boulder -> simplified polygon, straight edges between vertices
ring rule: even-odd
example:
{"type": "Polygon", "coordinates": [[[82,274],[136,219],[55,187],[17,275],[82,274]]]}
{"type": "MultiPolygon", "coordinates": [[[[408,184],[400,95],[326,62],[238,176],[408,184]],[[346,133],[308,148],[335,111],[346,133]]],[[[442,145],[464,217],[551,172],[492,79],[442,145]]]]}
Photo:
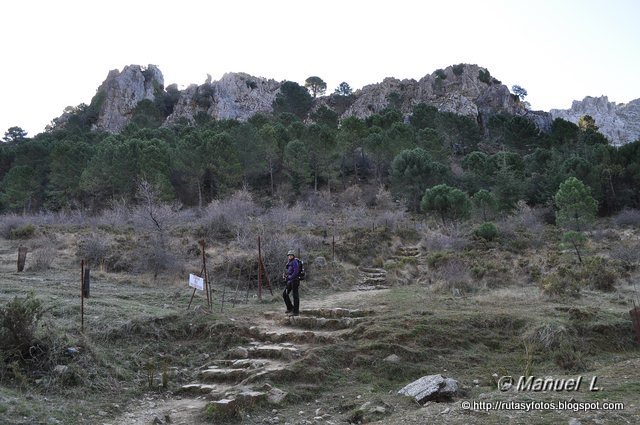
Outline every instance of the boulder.
{"type": "Polygon", "coordinates": [[[413,397],[418,403],[423,404],[428,401],[450,401],[452,397],[458,393],[459,389],[458,382],[453,379],[445,377],[442,375],[427,375],[409,384],[398,391],[398,394],[413,397]]]}

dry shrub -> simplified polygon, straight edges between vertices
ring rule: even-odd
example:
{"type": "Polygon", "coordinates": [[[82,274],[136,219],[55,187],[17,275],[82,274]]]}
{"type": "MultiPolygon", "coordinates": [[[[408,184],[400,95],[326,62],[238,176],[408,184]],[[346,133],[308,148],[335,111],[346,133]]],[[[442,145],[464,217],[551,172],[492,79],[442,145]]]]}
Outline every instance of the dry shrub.
{"type": "Polygon", "coordinates": [[[93,234],[89,235],[80,242],[76,254],[78,258],[87,260],[90,265],[104,267],[106,261],[109,256],[111,250],[111,246],[108,240],[103,236],[94,232],[93,234]]]}
{"type": "Polygon", "coordinates": [[[340,194],[339,199],[342,207],[347,205],[354,206],[364,206],[363,197],[363,192],[361,188],[357,185],[353,185],[348,187],[345,191],[340,194]]]}
{"type": "Polygon", "coordinates": [[[342,218],[343,224],[346,229],[370,228],[375,224],[371,219],[370,210],[362,205],[346,205],[342,210],[342,218]]]}
{"type": "Polygon", "coordinates": [[[250,219],[258,213],[258,208],[254,201],[250,192],[246,188],[233,193],[230,197],[224,200],[215,200],[208,205],[203,215],[203,235],[212,240],[221,239],[229,240],[235,238],[242,238],[244,232],[250,219]]]}
{"type": "Polygon", "coordinates": [[[309,212],[300,204],[296,204],[290,207],[280,204],[271,208],[258,218],[258,223],[262,223],[265,227],[270,225],[277,229],[281,230],[291,225],[306,225],[309,218],[309,212]]]}
{"type": "Polygon", "coordinates": [[[436,282],[434,289],[441,292],[449,292],[455,295],[460,295],[473,292],[479,289],[482,286],[474,283],[468,266],[461,260],[452,258],[442,263],[433,274],[436,282]]]}
{"type": "Polygon", "coordinates": [[[337,204],[333,196],[329,192],[323,191],[313,192],[309,194],[304,204],[305,209],[316,212],[321,212],[325,213],[330,212],[334,210],[337,204]]]}
{"type": "Polygon", "coordinates": [[[446,232],[443,230],[425,229],[420,245],[428,252],[447,251],[445,250],[456,251],[460,251],[470,244],[469,238],[459,227],[448,228],[446,232]]]}
{"type": "Polygon", "coordinates": [[[31,257],[30,265],[29,270],[36,271],[45,271],[50,269],[55,258],[57,253],[54,247],[48,244],[45,244],[36,249],[33,253],[31,257]]]}
{"type": "Polygon", "coordinates": [[[625,208],[614,216],[613,220],[616,225],[620,227],[625,226],[631,226],[636,227],[640,226],[640,210],[634,209],[629,209],[625,208]]]}
{"type": "Polygon", "coordinates": [[[640,242],[634,242],[628,241],[618,243],[612,248],[610,254],[613,259],[618,260],[624,263],[625,265],[633,267],[640,263],[640,242]]]}
{"type": "Polygon", "coordinates": [[[141,245],[137,251],[138,256],[138,260],[136,261],[137,267],[136,271],[141,272],[147,272],[152,273],[155,280],[161,272],[178,272],[182,271],[183,267],[163,235],[159,234],[152,234],[147,242],[141,241],[141,245]]]}
{"type": "Polygon", "coordinates": [[[519,250],[525,248],[530,245],[534,247],[541,247],[545,242],[545,237],[544,232],[545,228],[543,219],[544,211],[531,208],[523,201],[519,201],[514,212],[499,222],[498,226],[504,239],[513,247],[519,250]]]}
{"type": "Polygon", "coordinates": [[[614,290],[616,281],[618,276],[613,265],[605,257],[594,256],[596,257],[590,257],[585,260],[581,274],[582,279],[592,288],[597,290],[609,292],[614,290]]]}
{"type": "Polygon", "coordinates": [[[396,203],[395,203],[391,194],[385,187],[381,185],[378,190],[375,196],[375,205],[378,209],[383,210],[387,210],[396,207],[396,203]]]}
{"type": "Polygon", "coordinates": [[[6,239],[15,239],[13,235],[15,230],[23,227],[29,224],[28,219],[25,217],[14,214],[8,214],[1,217],[0,222],[0,236],[6,239]]]}
{"type": "Polygon", "coordinates": [[[558,348],[564,340],[569,339],[571,335],[565,326],[556,322],[548,322],[550,323],[545,323],[527,331],[522,337],[524,341],[531,344],[539,350],[549,350],[558,348]]]}

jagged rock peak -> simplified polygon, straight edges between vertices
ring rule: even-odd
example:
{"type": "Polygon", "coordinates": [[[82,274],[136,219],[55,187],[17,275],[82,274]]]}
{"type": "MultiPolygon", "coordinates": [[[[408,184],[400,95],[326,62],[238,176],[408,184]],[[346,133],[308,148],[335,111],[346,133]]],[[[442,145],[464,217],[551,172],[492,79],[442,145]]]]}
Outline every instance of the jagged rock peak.
{"type": "Polygon", "coordinates": [[[162,73],[158,67],[154,65],[143,67],[139,65],[129,65],[124,67],[122,71],[111,70],[105,80],[98,89],[97,94],[100,104],[98,119],[94,125],[95,129],[113,133],[121,131],[130,121],[133,112],[140,101],[147,99],[153,101],[155,97],[164,90],[164,79],[162,73]]]}
{"type": "Polygon", "coordinates": [[[166,124],[172,124],[183,118],[192,123],[198,113],[203,113],[216,119],[235,119],[243,121],[258,113],[269,113],[273,112],[272,104],[280,88],[280,83],[272,79],[267,79],[260,77],[255,77],[245,73],[225,73],[219,81],[208,80],[200,86],[193,84],[183,91],[172,113],[166,120],[166,124]]]}
{"type": "Polygon", "coordinates": [[[620,103],[610,102],[607,96],[594,97],[588,96],[581,101],[573,101],[571,108],[566,110],[556,109],[551,109],[550,113],[553,119],[560,118],[577,124],[582,116],[589,115],[594,119],[600,131],[612,144],[617,146],[632,142],[640,139],[640,99],[635,99],[626,104],[620,103]]]}
{"type": "Polygon", "coordinates": [[[470,64],[458,64],[434,71],[417,81],[412,79],[400,80],[393,78],[385,78],[381,83],[368,85],[355,92],[356,100],[343,115],[364,118],[391,106],[395,107],[405,114],[410,114],[414,105],[420,103],[426,103],[437,107],[440,111],[451,112],[469,117],[480,122],[488,116],[498,113],[525,114],[526,111],[518,98],[510,93],[507,87],[490,75],[489,71],[485,68],[470,64]]]}

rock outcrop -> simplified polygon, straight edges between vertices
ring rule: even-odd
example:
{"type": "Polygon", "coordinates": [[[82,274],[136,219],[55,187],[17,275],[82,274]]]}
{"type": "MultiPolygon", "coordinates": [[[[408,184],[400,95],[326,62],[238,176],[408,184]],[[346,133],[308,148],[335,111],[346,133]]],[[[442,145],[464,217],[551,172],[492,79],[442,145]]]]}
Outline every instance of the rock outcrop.
{"type": "Polygon", "coordinates": [[[581,101],[574,101],[571,108],[567,110],[553,109],[549,112],[553,119],[560,118],[577,124],[580,118],[585,115],[589,115],[593,118],[601,133],[614,145],[618,146],[635,141],[640,139],[640,99],[636,99],[626,104],[610,102],[607,96],[593,97],[588,96],[581,101]]]}
{"type": "Polygon", "coordinates": [[[149,65],[145,68],[138,65],[130,65],[124,67],[122,71],[114,70],[110,71],[106,79],[98,89],[97,94],[100,103],[97,121],[92,128],[112,133],[120,132],[130,121],[134,110],[140,101],[147,99],[153,101],[155,97],[164,90],[164,80],[161,71],[154,65],[149,65]]]}
{"type": "Polygon", "coordinates": [[[256,77],[243,73],[227,73],[218,81],[213,82],[208,81],[201,85],[191,85],[183,91],[172,113],[166,120],[166,124],[172,124],[184,120],[193,123],[198,113],[203,113],[210,117],[220,120],[225,119],[236,119],[242,121],[246,120],[256,113],[269,113],[273,111],[272,105],[280,88],[280,83],[274,80],[256,77]]]}
{"type": "MultiPolygon", "coordinates": [[[[400,80],[393,78],[387,78],[378,84],[368,85],[355,92],[356,100],[343,115],[365,118],[388,107],[394,107],[406,115],[411,114],[413,107],[420,102],[435,106],[439,110],[469,117],[482,124],[492,115],[503,113],[530,116],[528,112],[516,96],[510,93],[508,88],[490,75],[487,70],[476,65],[460,64],[436,71],[418,80],[400,80]]],[[[536,123],[544,128],[550,125],[551,120],[539,119],[540,115],[536,115],[536,123]]]]}

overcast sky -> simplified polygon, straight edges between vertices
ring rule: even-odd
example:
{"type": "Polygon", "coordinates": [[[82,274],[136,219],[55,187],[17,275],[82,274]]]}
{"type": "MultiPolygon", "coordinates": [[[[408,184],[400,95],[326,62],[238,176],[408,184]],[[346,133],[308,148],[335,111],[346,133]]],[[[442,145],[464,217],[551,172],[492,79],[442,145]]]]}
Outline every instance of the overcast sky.
{"type": "Polygon", "coordinates": [[[355,89],[390,77],[419,79],[439,68],[459,63],[479,64],[509,87],[517,83],[528,90],[532,109],[570,108],[571,102],[589,96],[607,95],[610,101],[626,102],[640,97],[640,0],[541,0],[533,1],[481,0],[436,1],[282,0],[173,1],[157,0],[11,0],[0,2],[0,80],[3,85],[0,109],[0,137],[10,126],[20,126],[34,136],[67,107],[89,102],[110,69],[120,69],[129,64],[156,64],[164,74],[165,84],[176,83],[180,86],[204,82],[208,73],[217,81],[225,72],[245,72],[257,76],[302,83],[310,75],[323,77],[331,91],[344,80],[355,89]]]}

